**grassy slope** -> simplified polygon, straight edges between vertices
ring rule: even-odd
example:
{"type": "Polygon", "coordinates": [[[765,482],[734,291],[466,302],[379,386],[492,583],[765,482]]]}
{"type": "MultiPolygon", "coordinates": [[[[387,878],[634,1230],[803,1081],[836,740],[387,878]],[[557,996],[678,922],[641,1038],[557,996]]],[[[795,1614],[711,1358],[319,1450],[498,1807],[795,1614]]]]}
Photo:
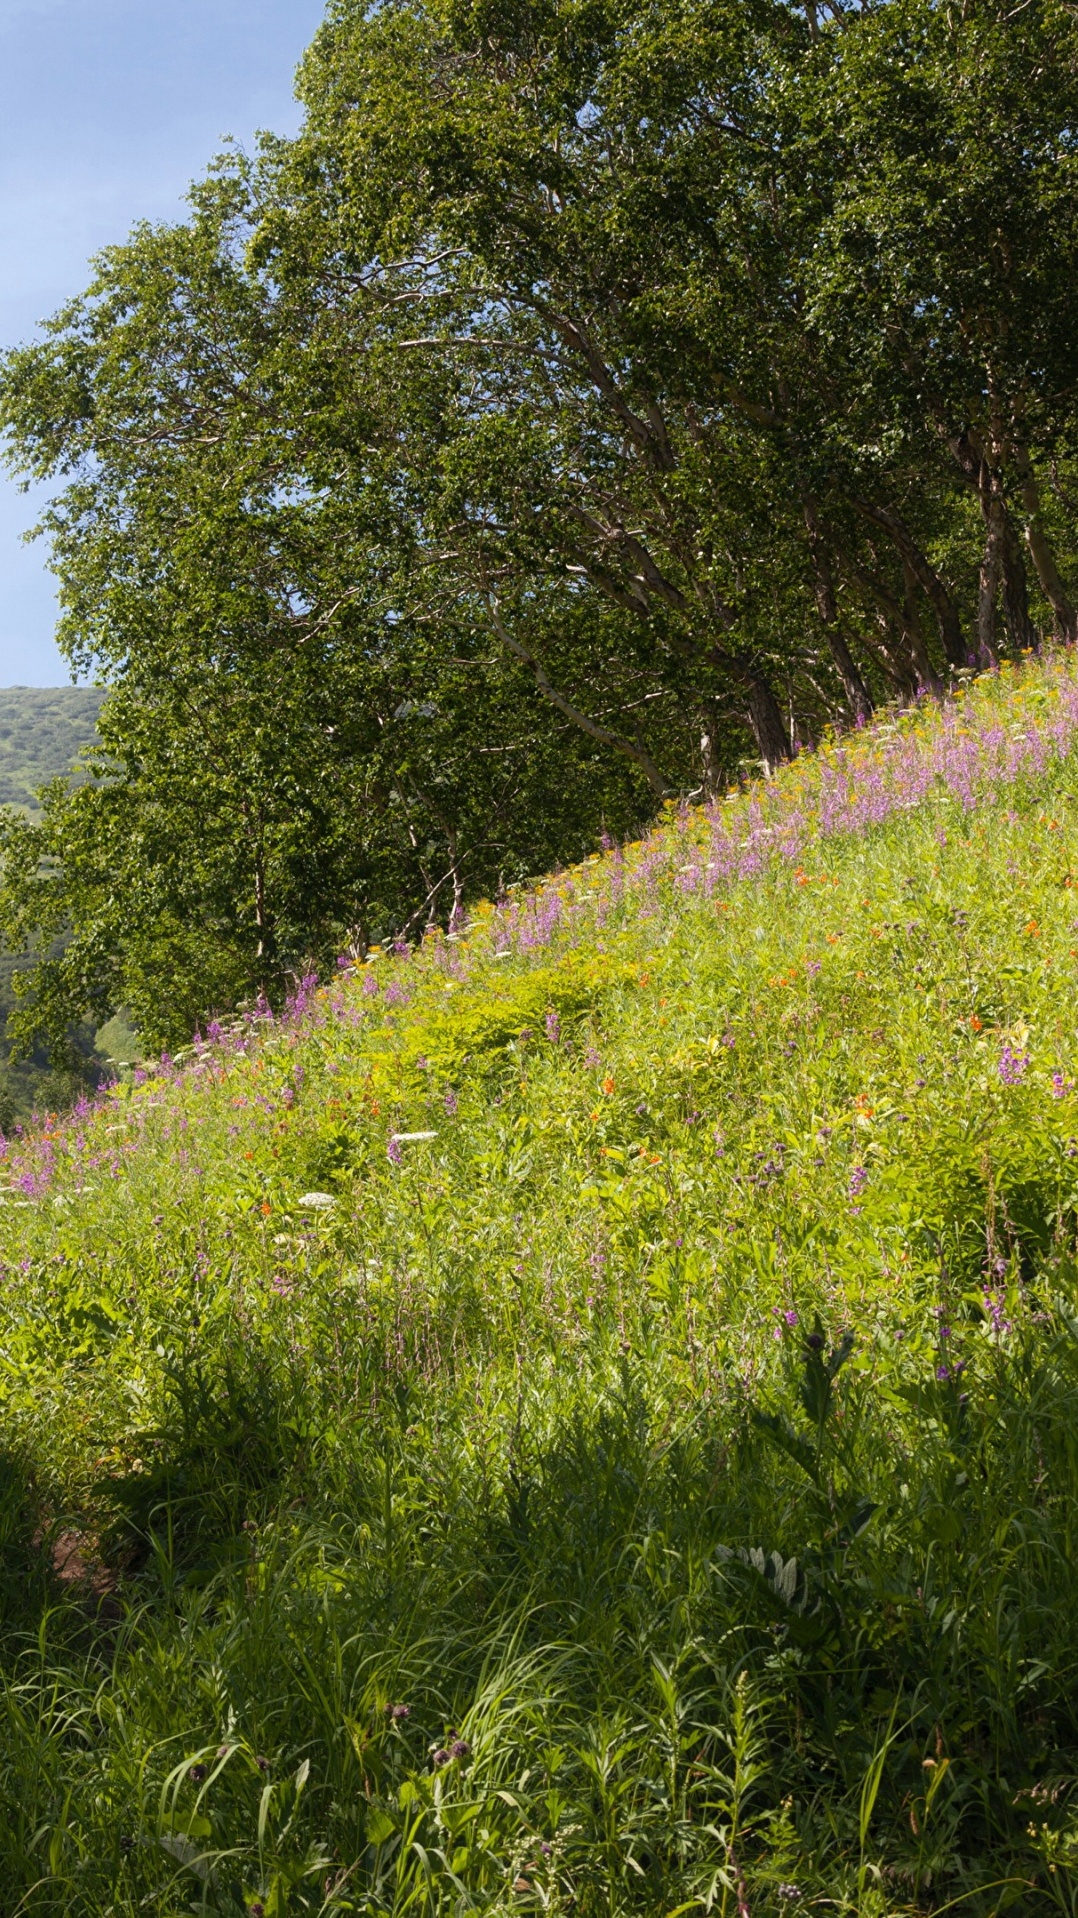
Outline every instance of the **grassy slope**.
{"type": "Polygon", "coordinates": [[[919,715],[795,767],[762,792],[666,822],[646,844],[589,864],[412,955],[386,956],[313,992],[280,1024],[248,1022],[10,1153],[2,1208],[6,1710],[0,1717],[0,1878],[19,1912],[536,1911],[759,1914],[1077,1908],[1078,1836],[1068,1797],[1078,1755],[1075,1656],[1078,1458],[1078,907],[1078,672],[1067,658],[982,681],[956,709],[919,715]],[[45,1523],[84,1566],[62,1591],[35,1539],[45,1523]]]}

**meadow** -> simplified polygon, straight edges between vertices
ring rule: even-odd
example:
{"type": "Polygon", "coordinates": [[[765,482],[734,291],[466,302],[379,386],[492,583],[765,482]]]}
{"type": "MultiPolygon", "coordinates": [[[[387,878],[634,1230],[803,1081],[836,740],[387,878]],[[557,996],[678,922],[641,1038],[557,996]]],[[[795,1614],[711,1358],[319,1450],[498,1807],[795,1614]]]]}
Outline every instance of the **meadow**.
{"type": "Polygon", "coordinates": [[[1066,651],[983,676],[944,706],[927,702],[703,809],[668,808],[652,835],[478,911],[455,930],[300,984],[284,1017],[257,1010],[6,1143],[0,1211],[0,1603],[0,1903],[7,1914],[561,1914],[590,1918],[1032,1912],[1078,1914],[1078,670],[1066,651]]]}

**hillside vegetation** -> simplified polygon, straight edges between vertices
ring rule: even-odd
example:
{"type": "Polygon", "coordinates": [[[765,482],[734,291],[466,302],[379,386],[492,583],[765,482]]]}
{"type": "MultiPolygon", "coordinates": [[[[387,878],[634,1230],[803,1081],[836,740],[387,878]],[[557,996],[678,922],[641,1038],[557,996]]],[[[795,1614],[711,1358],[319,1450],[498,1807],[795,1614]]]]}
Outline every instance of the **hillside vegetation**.
{"type": "MultiPolygon", "coordinates": [[[[0,805],[16,808],[20,823],[40,821],[39,791],[49,782],[65,778],[73,788],[84,783],[79,760],[95,744],[96,722],[105,696],[102,688],[69,686],[58,688],[12,687],[0,690],[0,805]]],[[[66,1071],[39,1042],[27,1046],[14,1061],[8,1021],[16,1006],[13,975],[31,962],[20,938],[14,949],[0,952],[0,1128],[10,1133],[17,1122],[27,1121],[35,1110],[72,1101],[83,1085],[95,1085],[110,1069],[107,1041],[113,1037],[113,1028],[105,1030],[105,1044],[98,1046],[93,1023],[80,1017],[71,1021],[66,1071]]],[[[131,1040],[123,1024],[115,1030],[131,1040]]]]}
{"type": "Polygon", "coordinates": [[[477,912],[466,928],[305,983],[285,1015],[253,1014],[8,1149],[1,1216],[5,1681],[0,1726],[0,1883],[19,1914],[532,1913],[749,1915],[1078,1910],[1076,1598],[1078,1587],[1078,904],[1078,666],[1071,652],[985,676],[949,706],[924,705],[701,810],[669,809],[653,835],[477,912]]]}
{"type": "Polygon", "coordinates": [[[35,814],[39,809],[38,792],[49,780],[68,774],[77,760],[95,743],[96,721],[105,696],[102,688],[69,686],[60,688],[12,687],[0,690],[0,804],[20,806],[35,814]]]}

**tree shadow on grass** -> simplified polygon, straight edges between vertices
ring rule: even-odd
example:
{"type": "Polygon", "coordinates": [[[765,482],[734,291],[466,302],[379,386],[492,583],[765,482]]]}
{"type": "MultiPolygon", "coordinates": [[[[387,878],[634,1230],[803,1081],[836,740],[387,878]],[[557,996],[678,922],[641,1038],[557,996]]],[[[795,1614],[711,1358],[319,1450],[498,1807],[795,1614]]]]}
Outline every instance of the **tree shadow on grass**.
{"type": "Polygon", "coordinates": [[[178,1367],[171,1378],[164,1416],[156,1429],[139,1436],[137,1466],[109,1479],[104,1493],[112,1515],[104,1530],[102,1543],[105,1560],[125,1573],[137,1572],[152,1559],[191,1580],[211,1577],[244,1554],[244,1531],[287,1495],[304,1450],[284,1385],[269,1365],[242,1355],[211,1368],[195,1360],[178,1367]]]}

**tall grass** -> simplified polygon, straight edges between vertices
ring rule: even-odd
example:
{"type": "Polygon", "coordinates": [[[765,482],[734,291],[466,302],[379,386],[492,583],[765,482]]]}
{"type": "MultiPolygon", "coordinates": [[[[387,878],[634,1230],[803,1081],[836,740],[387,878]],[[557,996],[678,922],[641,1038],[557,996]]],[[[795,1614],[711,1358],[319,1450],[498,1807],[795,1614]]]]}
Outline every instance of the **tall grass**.
{"type": "Polygon", "coordinates": [[[1065,656],[982,681],[953,707],[912,714],[704,812],[670,812],[652,837],[482,911],[456,933],[302,986],[285,1020],[258,1012],[7,1147],[0,1219],[4,1684],[0,1714],[0,1906],[11,1913],[261,1912],[677,1914],[1078,1912],[1078,1603],[1078,1028],[1078,673],[1065,656]]]}

